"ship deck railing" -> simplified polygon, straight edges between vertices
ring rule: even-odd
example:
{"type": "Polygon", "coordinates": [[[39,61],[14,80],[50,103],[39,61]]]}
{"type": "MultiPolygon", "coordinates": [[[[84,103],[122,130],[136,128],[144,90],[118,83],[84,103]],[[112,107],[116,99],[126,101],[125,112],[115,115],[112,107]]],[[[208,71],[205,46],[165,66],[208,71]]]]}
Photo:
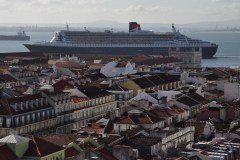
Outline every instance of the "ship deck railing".
{"type": "Polygon", "coordinates": [[[214,44],[208,43],[154,43],[148,44],[144,43],[134,44],[129,43],[125,44],[115,43],[108,44],[106,43],[102,44],[90,43],[79,43],[61,42],[49,42],[45,43],[39,42],[40,43],[35,43],[41,45],[55,46],[59,46],[75,47],[209,47],[213,45],[214,44]]]}

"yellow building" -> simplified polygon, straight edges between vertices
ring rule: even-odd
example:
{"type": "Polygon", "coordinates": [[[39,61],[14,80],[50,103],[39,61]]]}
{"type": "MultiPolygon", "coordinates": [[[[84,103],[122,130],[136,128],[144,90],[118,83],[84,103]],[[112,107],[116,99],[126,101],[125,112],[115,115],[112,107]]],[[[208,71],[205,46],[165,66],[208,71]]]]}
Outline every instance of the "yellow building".
{"type": "Polygon", "coordinates": [[[139,93],[144,92],[150,91],[167,90],[172,90],[177,88],[181,85],[181,81],[177,78],[176,77],[171,75],[161,74],[157,75],[158,74],[154,75],[146,76],[130,79],[129,79],[120,84],[122,86],[128,89],[129,89],[133,90],[133,94],[136,95],[139,93]]]}

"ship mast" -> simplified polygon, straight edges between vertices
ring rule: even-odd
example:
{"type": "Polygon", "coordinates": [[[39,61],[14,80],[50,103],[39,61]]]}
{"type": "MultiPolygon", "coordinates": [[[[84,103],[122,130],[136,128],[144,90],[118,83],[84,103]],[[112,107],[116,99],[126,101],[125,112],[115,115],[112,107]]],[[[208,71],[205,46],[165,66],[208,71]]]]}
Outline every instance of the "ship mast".
{"type": "Polygon", "coordinates": [[[69,31],[69,26],[67,22],[66,25],[66,30],[69,31]]]}

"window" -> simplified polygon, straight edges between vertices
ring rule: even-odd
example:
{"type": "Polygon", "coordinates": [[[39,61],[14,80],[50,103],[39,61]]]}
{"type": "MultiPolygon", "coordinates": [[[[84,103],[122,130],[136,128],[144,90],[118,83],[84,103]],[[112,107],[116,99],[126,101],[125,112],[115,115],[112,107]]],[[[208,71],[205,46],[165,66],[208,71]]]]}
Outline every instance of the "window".
{"type": "Polygon", "coordinates": [[[119,94],[119,100],[122,101],[123,99],[123,95],[121,94],[119,94]]]}
{"type": "Polygon", "coordinates": [[[61,160],[62,160],[62,153],[60,154],[58,159],[61,160]]]}
{"type": "Polygon", "coordinates": [[[27,123],[31,122],[30,121],[30,115],[28,113],[27,118],[27,123]]]}
{"type": "Polygon", "coordinates": [[[25,117],[23,116],[21,116],[21,121],[23,125],[25,122],[25,117]]]}
{"type": "Polygon", "coordinates": [[[3,119],[4,118],[0,117],[0,127],[2,127],[3,123],[3,119]]]}

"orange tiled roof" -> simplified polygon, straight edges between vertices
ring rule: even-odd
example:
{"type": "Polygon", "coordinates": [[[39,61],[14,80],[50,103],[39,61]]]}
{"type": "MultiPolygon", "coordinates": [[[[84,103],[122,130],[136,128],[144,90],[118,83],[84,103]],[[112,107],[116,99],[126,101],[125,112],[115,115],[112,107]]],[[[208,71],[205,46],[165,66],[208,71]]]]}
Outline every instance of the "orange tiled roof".
{"type": "Polygon", "coordinates": [[[78,155],[79,153],[80,152],[73,147],[70,147],[66,149],[65,152],[65,156],[66,158],[70,158],[78,155]]]}
{"type": "Polygon", "coordinates": [[[43,139],[50,142],[55,144],[59,146],[67,145],[68,144],[75,141],[75,140],[79,138],[79,136],[78,135],[66,134],[51,134],[53,135],[49,135],[41,137],[43,139]]]}
{"type": "Polygon", "coordinates": [[[25,156],[30,157],[43,157],[60,151],[64,149],[63,148],[57,145],[43,139],[38,137],[32,136],[32,140],[29,143],[29,147],[25,154],[25,156]]]}
{"type": "Polygon", "coordinates": [[[87,126],[80,129],[79,131],[91,132],[95,132],[95,133],[99,134],[104,132],[104,128],[102,128],[100,127],[100,123],[92,123],[92,126],[91,127],[87,126]]]}
{"type": "Polygon", "coordinates": [[[72,68],[80,68],[85,65],[86,64],[84,64],[77,62],[58,62],[55,64],[57,67],[72,68]]]}
{"type": "Polygon", "coordinates": [[[97,153],[105,158],[109,160],[117,160],[117,159],[112,153],[108,151],[103,147],[101,147],[91,150],[97,153]]]}
{"type": "Polygon", "coordinates": [[[72,99],[74,103],[78,103],[83,101],[87,101],[89,99],[86,97],[81,97],[75,96],[71,96],[71,100],[72,99]]]}
{"type": "Polygon", "coordinates": [[[61,91],[65,89],[70,89],[74,88],[74,86],[70,84],[65,80],[63,80],[63,79],[59,81],[54,84],[53,85],[54,88],[58,90],[62,90],[61,91]]]}
{"type": "Polygon", "coordinates": [[[13,152],[5,145],[0,145],[0,159],[3,160],[15,160],[17,158],[13,152]]]}

